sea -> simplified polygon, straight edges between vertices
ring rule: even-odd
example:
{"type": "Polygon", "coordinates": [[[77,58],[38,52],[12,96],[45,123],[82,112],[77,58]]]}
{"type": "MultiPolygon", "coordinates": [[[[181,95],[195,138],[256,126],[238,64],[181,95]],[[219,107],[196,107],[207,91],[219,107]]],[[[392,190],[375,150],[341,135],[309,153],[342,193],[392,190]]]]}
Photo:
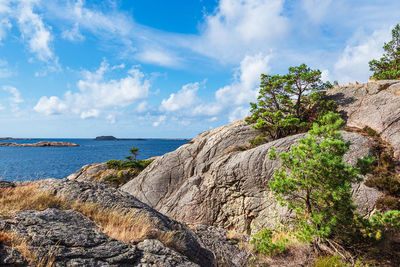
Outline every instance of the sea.
{"type": "Polygon", "coordinates": [[[88,164],[104,162],[111,159],[124,160],[125,156],[129,156],[129,149],[134,146],[139,148],[137,159],[146,159],[151,157],[163,155],[176,149],[190,140],[183,139],[142,139],[126,140],[104,141],[97,141],[93,139],[47,139],[9,140],[0,142],[35,143],[41,141],[48,141],[69,142],[81,145],[78,147],[0,147],[0,180],[11,181],[16,181],[37,180],[49,178],[64,178],[80,169],[83,166],[88,164]]]}

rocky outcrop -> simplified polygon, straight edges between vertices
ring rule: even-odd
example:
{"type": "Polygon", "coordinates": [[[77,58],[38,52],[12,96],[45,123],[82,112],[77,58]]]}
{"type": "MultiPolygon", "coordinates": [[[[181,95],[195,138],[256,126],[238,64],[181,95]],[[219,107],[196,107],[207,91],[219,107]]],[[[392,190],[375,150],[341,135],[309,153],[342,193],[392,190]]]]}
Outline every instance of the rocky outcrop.
{"type": "Polygon", "coordinates": [[[102,184],[94,183],[73,181],[65,179],[63,180],[50,179],[42,182],[38,189],[60,197],[69,201],[90,204],[96,204],[105,210],[114,211],[118,211],[121,215],[128,214],[132,217],[140,218],[144,218],[148,228],[149,238],[156,238],[162,235],[167,235],[171,236],[170,241],[172,247],[180,253],[188,257],[190,260],[203,266],[212,266],[214,261],[212,253],[203,247],[201,241],[194,232],[177,222],[158,212],[147,205],[141,202],[131,195],[127,193],[111,187],[102,184]]]}
{"type": "Polygon", "coordinates": [[[28,266],[28,262],[24,259],[23,255],[17,250],[11,247],[4,244],[0,244],[0,262],[1,266],[20,267],[28,266]]]}
{"type": "Polygon", "coordinates": [[[82,182],[92,182],[101,183],[117,188],[128,181],[137,176],[140,171],[138,168],[131,168],[119,170],[111,168],[108,168],[106,163],[96,163],[92,164],[86,165],[74,173],[68,176],[67,179],[74,180],[82,182]]]}
{"type": "Polygon", "coordinates": [[[400,81],[396,80],[383,80],[381,81],[372,81],[365,84],[352,84],[345,86],[335,87],[329,90],[327,94],[332,99],[338,103],[340,112],[344,115],[347,121],[347,126],[361,129],[367,126],[371,128],[377,132],[383,140],[387,141],[394,148],[394,156],[400,159],[400,81]]]}
{"type": "MultiPolygon", "coordinates": [[[[14,214],[9,218],[0,221],[0,231],[10,231],[15,234],[25,242],[27,248],[33,256],[39,259],[44,263],[52,263],[52,266],[199,266],[192,262],[186,257],[166,247],[157,240],[146,240],[136,245],[124,243],[111,238],[100,232],[95,224],[77,212],[69,210],[48,209],[43,211],[25,211],[14,214]]],[[[13,261],[18,257],[12,256],[13,261]]],[[[6,265],[6,260],[2,262],[6,265]]],[[[22,259],[21,263],[25,263],[22,259]]],[[[27,266],[22,264],[19,266],[27,266]]]]}
{"type": "MultiPolygon", "coordinates": [[[[188,144],[182,146],[175,151],[167,154],[156,160],[140,174],[121,188],[162,213],[175,219],[189,223],[211,225],[248,234],[253,234],[266,227],[274,228],[280,223],[290,221],[290,212],[280,206],[275,200],[268,188],[268,183],[272,178],[275,169],[280,167],[280,162],[268,159],[267,155],[270,148],[275,147],[277,152],[286,151],[300,139],[304,134],[291,136],[250,149],[243,151],[242,147],[248,145],[248,140],[259,134],[243,121],[239,121],[229,125],[203,133],[188,144]]],[[[355,163],[356,159],[367,155],[370,151],[368,144],[370,139],[355,133],[343,132],[344,139],[352,143],[351,147],[346,156],[346,162],[355,163]]],[[[362,184],[354,186],[354,194],[361,213],[368,214],[374,209],[375,201],[381,194],[375,190],[362,184]]]]}
{"type": "Polygon", "coordinates": [[[237,245],[238,242],[243,242],[248,243],[250,237],[243,235],[237,234],[237,236],[233,236],[228,238],[229,233],[226,230],[212,226],[201,225],[197,224],[198,225],[191,225],[189,226],[200,238],[203,243],[209,250],[213,252],[215,258],[219,266],[230,266],[235,267],[248,266],[250,255],[251,254],[243,249],[239,249],[237,245]]]}
{"type": "Polygon", "coordinates": [[[57,142],[43,141],[39,141],[41,142],[33,143],[0,143],[0,147],[79,147],[79,145],[77,144],[66,142],[57,142]]]}

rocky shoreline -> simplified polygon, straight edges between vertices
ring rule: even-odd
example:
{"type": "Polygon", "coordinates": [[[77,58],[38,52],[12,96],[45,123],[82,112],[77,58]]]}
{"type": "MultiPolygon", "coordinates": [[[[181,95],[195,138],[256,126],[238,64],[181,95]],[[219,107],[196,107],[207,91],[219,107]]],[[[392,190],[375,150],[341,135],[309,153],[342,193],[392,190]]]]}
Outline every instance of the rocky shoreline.
{"type": "MultiPolygon", "coordinates": [[[[292,212],[280,206],[267,187],[275,169],[280,167],[281,162],[270,160],[267,155],[271,147],[275,147],[277,152],[286,151],[306,134],[300,134],[286,137],[254,148],[248,147],[248,140],[257,136],[257,132],[241,119],[231,124],[205,132],[176,150],[157,158],[139,174],[135,173],[125,185],[113,187],[103,183],[109,177],[131,174],[109,169],[105,163],[87,165],[67,178],[18,183],[6,182],[0,183],[0,265],[5,266],[28,266],[37,259],[44,259],[44,263],[58,266],[258,266],[254,259],[249,241],[254,234],[265,228],[275,229],[287,224],[292,218],[292,212]]],[[[350,85],[331,89],[328,93],[329,97],[336,101],[350,128],[342,132],[343,139],[352,143],[345,157],[347,164],[356,164],[357,158],[368,155],[376,145],[377,136],[392,146],[396,158],[400,153],[399,139],[400,81],[379,81],[361,85],[350,85]],[[366,126],[377,132],[373,138],[360,132],[366,126]],[[377,116],[377,108],[385,115],[377,116]]],[[[368,218],[376,208],[377,200],[385,193],[362,182],[353,185],[353,198],[358,207],[358,213],[368,218]]],[[[315,260],[313,250],[309,245],[289,250],[284,256],[266,259],[263,264],[267,266],[308,266],[315,260]]],[[[382,264],[394,267],[392,260],[399,259],[398,250],[394,249],[392,259],[382,259],[382,264]]],[[[393,237],[390,245],[394,248],[400,247],[400,238],[393,237]]]]}
{"type": "Polygon", "coordinates": [[[43,141],[39,141],[41,142],[33,143],[0,143],[0,147],[79,147],[79,145],[74,143],[65,142],[61,142],[43,141]]]}

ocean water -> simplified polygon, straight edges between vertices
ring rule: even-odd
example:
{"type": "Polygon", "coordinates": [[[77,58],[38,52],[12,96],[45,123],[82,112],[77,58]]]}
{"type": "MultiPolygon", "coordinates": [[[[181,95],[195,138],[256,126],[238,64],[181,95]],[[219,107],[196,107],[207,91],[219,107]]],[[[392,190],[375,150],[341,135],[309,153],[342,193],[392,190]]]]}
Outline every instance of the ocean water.
{"type": "Polygon", "coordinates": [[[92,139],[35,139],[31,140],[23,140],[1,141],[0,142],[31,143],[35,143],[41,141],[59,141],[75,143],[81,147],[0,147],[0,180],[13,181],[36,180],[47,178],[63,178],[76,171],[84,165],[94,163],[104,162],[111,159],[119,159],[123,160],[125,156],[129,156],[129,149],[134,146],[139,148],[137,159],[145,159],[156,156],[160,156],[176,149],[190,140],[178,140],[156,139],[108,141],[96,141],[92,139]]]}

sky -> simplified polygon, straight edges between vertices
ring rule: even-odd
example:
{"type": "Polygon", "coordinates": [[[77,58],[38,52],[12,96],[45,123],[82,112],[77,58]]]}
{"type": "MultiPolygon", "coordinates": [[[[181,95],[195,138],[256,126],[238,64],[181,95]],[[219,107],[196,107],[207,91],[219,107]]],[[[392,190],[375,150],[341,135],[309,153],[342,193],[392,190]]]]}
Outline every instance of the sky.
{"type": "Polygon", "coordinates": [[[320,69],[324,80],[337,81],[341,84],[352,82],[367,82],[370,75],[368,61],[381,57],[383,44],[391,39],[391,30],[400,20],[400,0],[168,0],[107,0],[103,1],[75,0],[0,0],[0,125],[0,136],[24,137],[89,138],[101,135],[113,135],[117,137],[191,138],[202,132],[245,117],[249,111],[249,103],[257,99],[260,74],[285,74],[289,67],[304,63],[313,69],[320,69]]]}

